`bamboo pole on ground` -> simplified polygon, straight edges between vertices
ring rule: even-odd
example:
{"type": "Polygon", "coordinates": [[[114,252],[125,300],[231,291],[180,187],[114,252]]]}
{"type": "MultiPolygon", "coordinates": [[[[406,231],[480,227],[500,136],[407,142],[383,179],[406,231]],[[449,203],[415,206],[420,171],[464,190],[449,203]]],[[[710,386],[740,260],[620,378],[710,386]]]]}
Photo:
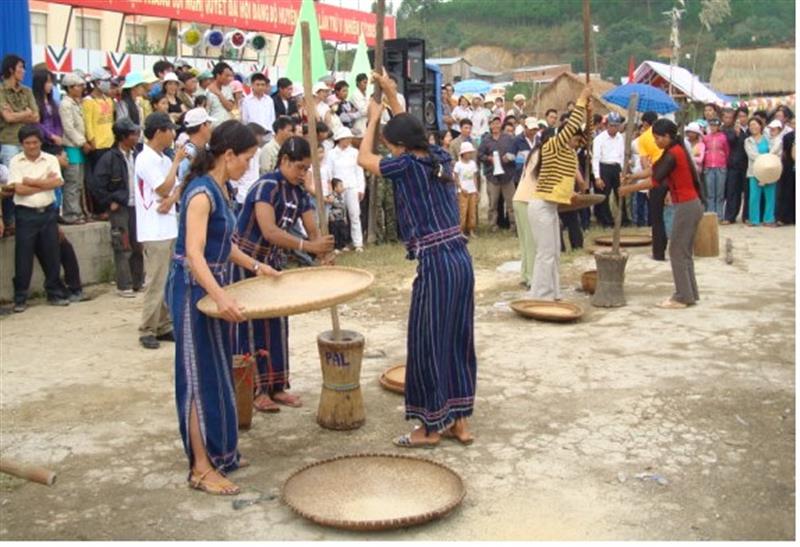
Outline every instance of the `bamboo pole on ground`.
{"type": "MultiPolygon", "coordinates": [[[[301,22],[301,29],[303,74],[304,99],[308,120],[308,138],[311,150],[312,170],[315,183],[315,191],[317,203],[317,209],[320,234],[329,235],[328,225],[321,179],[316,126],[316,109],[315,98],[312,92],[310,30],[308,22],[301,22]]],[[[337,306],[332,306],[331,312],[334,340],[340,340],[340,326],[337,306]]]]}
{"type": "MultiPolygon", "coordinates": [[[[373,244],[377,242],[377,213],[378,201],[377,190],[378,184],[376,175],[369,175],[369,190],[367,232],[367,244],[373,244]]],[[[380,72],[383,65],[384,28],[385,8],[385,0],[377,0],[376,7],[376,28],[375,63],[374,70],[380,72]]],[[[373,152],[377,154],[380,128],[380,122],[376,126],[376,131],[373,148],[373,152]]],[[[380,104],[382,97],[380,86],[375,85],[373,97],[380,104]]]]}
{"type": "Polygon", "coordinates": [[[48,486],[52,486],[56,480],[56,473],[47,469],[40,467],[26,464],[3,457],[0,461],[0,472],[8,474],[34,482],[48,486]]]}

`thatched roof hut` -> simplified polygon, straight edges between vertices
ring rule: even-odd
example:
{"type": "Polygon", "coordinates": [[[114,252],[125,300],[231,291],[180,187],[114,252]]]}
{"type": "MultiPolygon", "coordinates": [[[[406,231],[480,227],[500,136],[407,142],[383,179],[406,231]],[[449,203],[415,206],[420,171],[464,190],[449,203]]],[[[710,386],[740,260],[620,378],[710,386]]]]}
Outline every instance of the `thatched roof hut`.
{"type": "Polygon", "coordinates": [[[795,92],[795,49],[769,48],[747,50],[718,50],[711,74],[711,85],[723,93],[743,96],[766,95],[783,95],[795,92]]]}
{"type": "MultiPolygon", "coordinates": [[[[585,85],[585,79],[571,72],[564,72],[544,87],[537,93],[533,109],[536,117],[542,117],[548,109],[553,108],[560,113],[566,111],[567,102],[575,101],[580,94],[585,85]]],[[[598,79],[591,80],[594,91],[592,105],[593,113],[605,115],[612,111],[625,115],[625,109],[607,102],[600,97],[608,91],[616,87],[613,83],[598,79]]]]}

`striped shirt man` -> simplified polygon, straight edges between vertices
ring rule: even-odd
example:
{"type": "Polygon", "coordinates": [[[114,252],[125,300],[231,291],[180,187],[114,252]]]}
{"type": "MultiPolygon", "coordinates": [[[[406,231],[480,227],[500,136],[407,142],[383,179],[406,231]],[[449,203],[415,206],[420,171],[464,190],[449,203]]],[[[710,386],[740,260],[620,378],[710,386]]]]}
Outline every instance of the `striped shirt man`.
{"type": "Polygon", "coordinates": [[[570,139],[579,134],[586,114],[586,106],[585,101],[579,100],[563,128],[553,137],[548,140],[542,147],[542,162],[541,169],[537,183],[537,190],[534,197],[542,200],[560,203],[570,203],[574,190],[575,176],[578,166],[578,159],[576,153],[569,145],[570,139]]]}

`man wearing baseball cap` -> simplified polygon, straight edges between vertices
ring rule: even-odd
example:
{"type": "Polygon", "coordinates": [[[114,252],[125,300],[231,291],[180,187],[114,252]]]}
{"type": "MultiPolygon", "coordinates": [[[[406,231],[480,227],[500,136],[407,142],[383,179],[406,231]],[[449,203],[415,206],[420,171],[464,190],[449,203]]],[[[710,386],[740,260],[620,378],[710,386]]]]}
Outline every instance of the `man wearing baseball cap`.
{"type": "Polygon", "coordinates": [[[170,160],[163,151],[173,145],[176,127],[167,113],[155,112],[146,117],[144,131],[146,143],[135,162],[135,204],[138,241],[142,243],[145,269],[148,279],[143,306],[142,320],[139,328],[141,345],[148,349],[156,349],[160,346],[159,341],[174,341],[169,313],[164,301],[164,291],[178,229],[175,204],[180,194],[176,191],[178,167],[185,156],[184,147],[176,147],[174,160],[170,160]]]}
{"type": "Polygon", "coordinates": [[[136,230],[135,187],[135,148],[139,140],[141,128],[128,117],[116,121],[112,127],[115,141],[114,147],[100,159],[96,168],[91,189],[94,196],[101,205],[108,208],[111,233],[111,241],[115,265],[117,294],[124,298],[134,298],[135,292],[141,290],[144,280],[143,258],[141,246],[137,241],[136,230]]]}
{"type": "MultiPolygon", "coordinates": [[[[594,184],[595,193],[605,195],[606,199],[594,207],[594,213],[597,220],[604,228],[614,227],[614,220],[609,207],[609,199],[612,189],[618,191],[622,166],[624,162],[624,136],[619,131],[622,120],[620,115],[614,111],[607,115],[607,129],[596,136],[593,141],[592,168],[595,180],[594,184]]],[[[627,211],[623,206],[623,223],[628,224],[627,211]]]]}
{"type": "Polygon", "coordinates": [[[76,73],[68,73],[62,79],[62,86],[66,92],[59,106],[59,113],[64,131],[62,143],[68,160],[68,165],[62,169],[64,181],[63,192],[62,215],[67,224],[84,223],[84,214],[81,196],[84,188],[86,155],[91,149],[86,138],[85,124],[81,102],[85,86],[85,80],[76,73]]]}
{"type": "Polygon", "coordinates": [[[178,184],[184,184],[192,162],[196,156],[198,150],[204,149],[210,140],[214,118],[210,117],[204,108],[200,107],[187,111],[184,117],[184,126],[186,134],[190,137],[184,148],[186,156],[180,164],[178,174],[178,184]]]}

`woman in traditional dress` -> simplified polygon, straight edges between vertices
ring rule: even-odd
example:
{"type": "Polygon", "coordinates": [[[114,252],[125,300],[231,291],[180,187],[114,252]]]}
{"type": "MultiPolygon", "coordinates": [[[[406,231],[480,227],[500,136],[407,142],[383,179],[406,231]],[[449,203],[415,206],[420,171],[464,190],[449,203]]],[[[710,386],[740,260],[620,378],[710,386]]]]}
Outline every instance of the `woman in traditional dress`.
{"type": "MultiPolygon", "coordinates": [[[[262,177],[249,191],[239,216],[234,241],[243,251],[257,260],[264,261],[276,270],[283,270],[287,264],[286,252],[294,250],[304,251],[319,256],[333,251],[334,236],[321,236],[317,228],[309,195],[304,188],[304,182],[309,170],[311,155],[309,143],[301,137],[291,137],[282,146],[278,154],[278,169],[262,177]],[[300,218],[309,237],[307,241],[288,232],[300,218]]],[[[289,385],[288,317],[254,320],[237,325],[233,351],[237,359],[255,359],[257,365],[254,406],[258,411],[279,412],[279,405],[302,407],[299,397],[287,392],[289,385]]],[[[233,281],[253,276],[246,268],[234,268],[233,281]]]]}
{"type": "Polygon", "coordinates": [[[230,261],[258,275],[278,275],[270,266],[253,260],[230,243],[235,227],[229,180],[241,178],[257,148],[255,136],[239,122],[227,121],[213,131],[208,150],[199,150],[182,191],[178,236],[166,292],[174,329],[176,353],[175,362],[176,400],[181,434],[190,466],[189,486],[212,494],[236,495],[240,489],[224,475],[244,465],[237,448],[237,416],[234,389],[232,381],[231,322],[244,321],[241,306],[221,288],[229,283],[230,261]],[[215,319],[198,312],[197,302],[207,294],[215,301],[222,318],[215,319]]]}
{"type": "Polygon", "coordinates": [[[692,255],[696,230],[704,212],[700,179],[690,152],[678,135],[678,129],[675,123],[667,119],[659,119],[652,126],[655,143],[664,152],[653,166],[652,178],[631,185],[632,176],[626,176],[625,185],[620,187],[620,196],[625,196],[640,190],[653,188],[657,185],[667,185],[674,211],[669,248],[670,261],[675,285],[675,293],[657,306],[668,309],[680,309],[695,304],[699,296],[692,255]]]}
{"type": "Polygon", "coordinates": [[[439,444],[441,436],[453,437],[464,444],[472,443],[473,438],[468,429],[467,419],[473,412],[476,382],[476,359],[474,347],[474,276],[471,258],[466,247],[466,239],[461,232],[456,187],[452,179],[451,158],[440,146],[428,145],[423,124],[405,112],[397,99],[396,85],[384,73],[374,75],[374,80],[382,88],[395,115],[386,125],[383,134],[392,157],[384,159],[373,153],[375,130],[381,115],[381,107],[374,101],[370,101],[367,131],[360,148],[359,163],[365,170],[390,180],[393,184],[399,232],[408,250],[407,258],[418,260],[417,276],[413,285],[408,326],[405,399],[405,418],[421,420],[423,426],[394,440],[396,446],[429,448],[439,444]]]}

